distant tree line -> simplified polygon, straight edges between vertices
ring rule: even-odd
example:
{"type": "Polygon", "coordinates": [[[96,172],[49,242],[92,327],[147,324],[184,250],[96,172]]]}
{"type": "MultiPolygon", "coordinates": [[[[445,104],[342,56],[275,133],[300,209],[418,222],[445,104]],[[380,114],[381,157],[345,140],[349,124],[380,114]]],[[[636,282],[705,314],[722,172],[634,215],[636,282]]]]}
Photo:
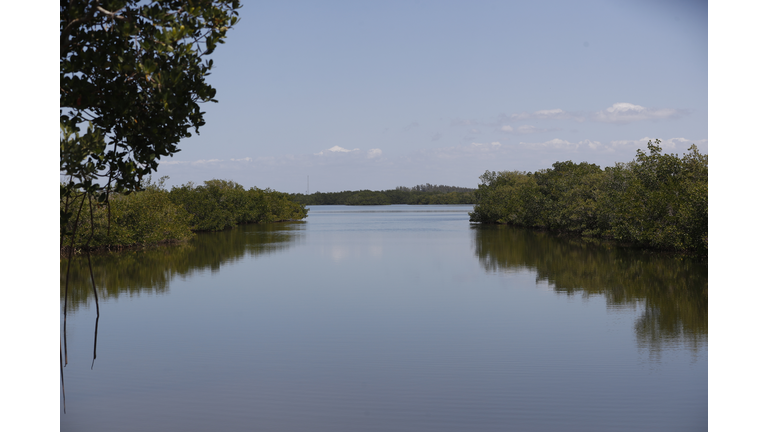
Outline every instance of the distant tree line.
{"type": "Polygon", "coordinates": [[[380,191],[362,190],[324,193],[318,192],[311,194],[292,194],[291,198],[296,202],[305,205],[375,205],[408,204],[473,204],[477,202],[475,195],[476,189],[441,185],[432,185],[428,183],[424,185],[419,185],[412,187],[399,186],[395,189],[380,191]]]}
{"type": "Polygon", "coordinates": [[[474,188],[470,188],[453,186],[441,185],[433,185],[429,183],[425,183],[427,184],[417,185],[413,187],[399,186],[395,188],[395,190],[409,192],[435,192],[444,193],[457,192],[461,193],[474,192],[478,189],[474,188]]]}
{"type": "Polygon", "coordinates": [[[552,167],[535,173],[514,171],[486,172],[482,175],[477,194],[478,201],[470,215],[470,222],[496,223],[576,233],[586,236],[607,238],[646,247],[706,254],[708,246],[708,156],[698,152],[695,145],[682,158],[675,154],[662,154],[660,140],[648,143],[649,154],[639,150],[633,161],[602,169],[597,165],[588,163],[556,162],[552,167]]]}
{"type": "Polygon", "coordinates": [[[59,202],[62,209],[73,214],[64,227],[60,241],[61,250],[72,247],[79,249],[116,249],[131,246],[184,241],[191,239],[196,231],[219,231],[239,224],[273,222],[305,219],[309,210],[290,199],[289,194],[253,187],[247,190],[236,182],[214,179],[197,186],[191,183],[167,191],[163,188],[164,178],[156,184],[144,183],[142,191],[125,194],[113,194],[108,203],[98,204],[93,196],[83,193],[75,199],[63,199],[59,202]],[[88,202],[93,203],[93,212],[89,210],[88,202]],[[74,235],[68,238],[65,233],[74,235]]]}

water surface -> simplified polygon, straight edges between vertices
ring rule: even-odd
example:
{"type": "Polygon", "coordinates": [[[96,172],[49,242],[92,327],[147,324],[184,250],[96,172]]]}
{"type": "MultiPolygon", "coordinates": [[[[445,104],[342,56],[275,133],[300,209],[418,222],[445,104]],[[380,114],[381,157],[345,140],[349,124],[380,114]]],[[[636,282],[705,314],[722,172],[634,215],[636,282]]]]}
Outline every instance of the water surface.
{"type": "Polygon", "coordinates": [[[66,415],[62,398],[61,430],[77,431],[245,430],[294,431],[553,431],[698,431],[707,429],[707,272],[706,263],[504,226],[482,226],[468,223],[469,206],[390,206],[370,207],[312,206],[306,222],[244,226],[220,233],[204,233],[188,245],[91,257],[99,298],[99,321],[84,259],[73,263],[67,301],[65,389],[66,415]]]}

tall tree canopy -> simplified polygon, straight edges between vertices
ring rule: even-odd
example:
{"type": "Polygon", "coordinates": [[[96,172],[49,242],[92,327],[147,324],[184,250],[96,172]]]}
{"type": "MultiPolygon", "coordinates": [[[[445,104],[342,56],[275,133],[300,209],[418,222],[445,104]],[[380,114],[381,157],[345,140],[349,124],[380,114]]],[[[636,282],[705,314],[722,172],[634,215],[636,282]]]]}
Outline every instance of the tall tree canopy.
{"type": "MultiPolygon", "coordinates": [[[[190,127],[197,133],[205,122],[199,104],[214,100],[216,90],[205,81],[213,66],[212,60],[206,58],[225,37],[227,32],[238,20],[239,0],[158,0],[154,1],[60,0],[60,118],[61,122],[60,171],[68,179],[61,187],[62,198],[78,191],[94,194],[104,202],[111,191],[121,192],[140,189],[143,177],[156,170],[160,158],[178,152],[179,139],[191,136],[190,127]]],[[[62,220],[68,216],[64,210],[62,220]]]]}

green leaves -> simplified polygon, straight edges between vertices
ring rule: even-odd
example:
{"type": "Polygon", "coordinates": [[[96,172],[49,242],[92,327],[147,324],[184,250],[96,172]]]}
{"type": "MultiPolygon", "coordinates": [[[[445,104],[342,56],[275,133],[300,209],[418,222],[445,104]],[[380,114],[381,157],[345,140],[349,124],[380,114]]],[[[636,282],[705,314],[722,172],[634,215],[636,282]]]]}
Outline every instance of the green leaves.
{"type": "Polygon", "coordinates": [[[146,190],[128,195],[114,195],[109,203],[89,203],[88,194],[80,193],[61,201],[62,214],[67,213],[71,216],[82,203],[84,212],[89,212],[88,217],[75,218],[69,217],[62,221],[62,231],[72,235],[74,247],[78,249],[101,247],[116,248],[188,240],[193,235],[189,226],[190,216],[184,209],[170,201],[168,192],[156,186],[151,186],[145,181],[146,190]],[[93,219],[90,218],[90,210],[85,206],[92,206],[93,219]]]}
{"type": "Polygon", "coordinates": [[[195,186],[191,183],[180,187],[174,187],[170,193],[170,200],[181,206],[192,216],[191,225],[193,230],[202,231],[218,231],[235,226],[242,223],[250,223],[271,222],[304,219],[307,215],[308,211],[303,205],[293,202],[287,194],[268,190],[262,190],[254,187],[247,191],[239,184],[229,181],[215,179],[206,181],[204,185],[195,186]]]}
{"type": "Polygon", "coordinates": [[[708,233],[708,186],[707,155],[701,155],[694,145],[682,159],[674,154],[663,154],[659,141],[648,143],[648,154],[639,150],[634,161],[601,170],[599,166],[587,163],[557,162],[550,168],[531,175],[518,172],[486,172],[480,177],[481,183],[478,187],[478,202],[470,216],[471,221],[489,223],[503,223],[579,233],[583,235],[605,237],[653,248],[706,253],[708,233]]]}
{"type": "Polygon", "coordinates": [[[178,145],[181,138],[190,136],[189,129],[193,127],[197,134],[204,122],[199,103],[212,101],[215,91],[204,79],[213,64],[203,58],[223,42],[227,32],[238,20],[237,13],[240,3],[236,0],[216,0],[204,2],[169,1],[112,1],[74,0],[60,3],[60,47],[61,173],[70,179],[63,188],[62,193],[80,188],[90,191],[131,191],[141,189],[141,179],[157,169],[159,159],[180,151],[178,145]],[[87,123],[88,130],[80,135],[80,128],[87,123]]]}

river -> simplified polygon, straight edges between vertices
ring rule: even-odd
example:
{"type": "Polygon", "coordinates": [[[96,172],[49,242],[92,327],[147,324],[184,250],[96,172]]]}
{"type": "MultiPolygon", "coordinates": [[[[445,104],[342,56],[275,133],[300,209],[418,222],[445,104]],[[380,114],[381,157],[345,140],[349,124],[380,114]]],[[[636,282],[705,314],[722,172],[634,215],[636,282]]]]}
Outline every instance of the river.
{"type": "MultiPolygon", "coordinates": [[[[189,244],[90,256],[99,300],[98,318],[85,257],[73,261],[67,298],[66,336],[62,314],[63,384],[61,395],[61,431],[442,431],[705,431],[708,425],[707,264],[697,260],[510,227],[471,224],[467,215],[472,206],[311,206],[307,221],[244,226],[218,233],[201,233],[189,244]]],[[[67,263],[62,263],[61,308],[67,263]]]]}

